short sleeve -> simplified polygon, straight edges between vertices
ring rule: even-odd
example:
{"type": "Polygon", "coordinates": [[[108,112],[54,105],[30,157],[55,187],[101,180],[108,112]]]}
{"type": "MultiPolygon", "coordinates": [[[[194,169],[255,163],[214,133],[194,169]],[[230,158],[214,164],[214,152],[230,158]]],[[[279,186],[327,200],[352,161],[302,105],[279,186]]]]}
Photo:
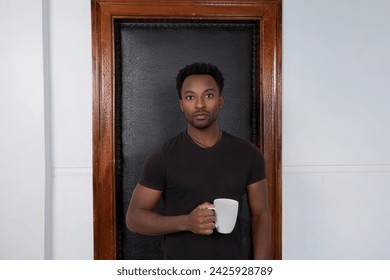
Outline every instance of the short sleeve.
{"type": "Polygon", "coordinates": [[[252,160],[251,167],[251,171],[248,182],[248,185],[262,180],[266,178],[265,161],[264,157],[260,150],[255,146],[253,144],[252,160]]]}
{"type": "Polygon", "coordinates": [[[163,191],[165,187],[165,169],[163,159],[163,154],[161,150],[151,155],[146,161],[143,167],[140,178],[138,182],[140,185],[157,190],[163,191]]]}

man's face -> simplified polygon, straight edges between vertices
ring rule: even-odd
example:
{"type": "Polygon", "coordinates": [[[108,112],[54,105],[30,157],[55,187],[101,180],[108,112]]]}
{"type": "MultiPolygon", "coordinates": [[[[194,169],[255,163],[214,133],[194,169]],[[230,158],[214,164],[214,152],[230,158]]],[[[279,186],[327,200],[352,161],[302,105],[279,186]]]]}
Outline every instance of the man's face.
{"type": "Polygon", "coordinates": [[[188,123],[192,126],[198,129],[204,129],[210,127],[217,120],[219,108],[222,107],[224,101],[223,96],[221,96],[216,82],[212,76],[208,75],[190,75],[184,80],[181,91],[181,96],[183,98],[179,101],[180,107],[188,123]]]}

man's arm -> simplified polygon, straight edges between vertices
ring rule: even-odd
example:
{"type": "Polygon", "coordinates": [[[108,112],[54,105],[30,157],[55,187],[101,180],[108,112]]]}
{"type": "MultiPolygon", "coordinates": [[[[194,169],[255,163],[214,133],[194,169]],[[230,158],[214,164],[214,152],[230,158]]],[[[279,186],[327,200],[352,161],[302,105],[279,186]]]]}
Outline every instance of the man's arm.
{"type": "Polygon", "coordinates": [[[159,235],[189,230],[197,234],[209,235],[212,234],[215,227],[214,220],[214,211],[207,209],[213,206],[212,204],[206,202],[200,205],[187,215],[171,216],[164,216],[154,212],[154,210],[161,197],[162,192],[154,189],[148,188],[138,184],[134,190],[127,212],[126,219],[126,224],[129,230],[135,232],[147,235],[159,235]]]}
{"type": "Polygon", "coordinates": [[[271,217],[268,202],[268,189],[266,179],[257,182],[252,184],[247,187],[247,191],[248,197],[249,207],[251,214],[252,237],[253,247],[254,259],[268,259],[269,255],[270,242],[271,236],[271,217]]]}

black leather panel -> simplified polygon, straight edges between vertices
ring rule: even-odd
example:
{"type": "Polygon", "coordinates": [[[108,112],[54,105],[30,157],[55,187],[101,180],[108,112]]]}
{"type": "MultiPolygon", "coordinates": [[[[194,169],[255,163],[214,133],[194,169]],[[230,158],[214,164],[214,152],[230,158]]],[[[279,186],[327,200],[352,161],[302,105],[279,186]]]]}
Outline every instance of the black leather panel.
{"type": "MultiPolygon", "coordinates": [[[[117,237],[118,259],[162,259],[161,237],[149,237],[129,232],[126,228],[124,220],[129,200],[136,184],[143,164],[148,155],[158,148],[167,140],[185,129],[186,123],[178,105],[178,96],[175,86],[175,78],[179,69],[194,62],[206,62],[216,64],[225,76],[225,87],[223,93],[225,97],[225,105],[220,114],[220,127],[231,134],[256,142],[258,113],[257,86],[256,81],[257,31],[258,27],[256,22],[221,21],[215,22],[143,22],[115,21],[115,68],[116,132],[117,168],[116,172],[117,206],[117,237]]],[[[246,203],[243,208],[245,218],[243,220],[245,245],[249,252],[250,245],[248,208],[246,203]]]]}

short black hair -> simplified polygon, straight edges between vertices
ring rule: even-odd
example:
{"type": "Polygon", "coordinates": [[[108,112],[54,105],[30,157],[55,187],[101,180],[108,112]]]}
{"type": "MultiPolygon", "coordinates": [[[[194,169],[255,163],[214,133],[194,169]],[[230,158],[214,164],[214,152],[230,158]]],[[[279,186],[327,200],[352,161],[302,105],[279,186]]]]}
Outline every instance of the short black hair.
{"type": "Polygon", "coordinates": [[[188,65],[187,65],[178,72],[176,79],[176,86],[180,100],[182,98],[181,95],[181,91],[183,83],[186,78],[191,75],[203,75],[201,74],[213,76],[212,77],[216,82],[219,89],[220,94],[222,94],[222,90],[224,86],[224,79],[223,75],[216,65],[215,67],[215,65],[208,63],[203,63],[195,62],[195,63],[188,65]]]}

